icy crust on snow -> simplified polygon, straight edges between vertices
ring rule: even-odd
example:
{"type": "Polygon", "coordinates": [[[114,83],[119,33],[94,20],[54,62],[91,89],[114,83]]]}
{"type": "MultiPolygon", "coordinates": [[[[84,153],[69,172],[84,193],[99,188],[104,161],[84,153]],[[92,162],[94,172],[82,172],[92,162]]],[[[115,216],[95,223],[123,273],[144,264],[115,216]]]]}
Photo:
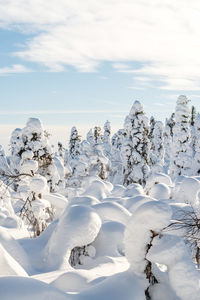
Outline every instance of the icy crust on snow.
{"type": "Polygon", "coordinates": [[[71,250],[75,247],[79,246],[80,247],[85,246],[93,242],[97,236],[101,227],[101,220],[98,214],[92,209],[86,206],[76,205],[66,209],[63,214],[60,218],[58,223],[47,244],[44,251],[45,258],[50,269],[60,269],[65,268],[70,265],[68,261],[70,256],[71,250]]]}
{"type": "Polygon", "coordinates": [[[0,280],[0,295],[2,300],[12,300],[10,299],[17,300],[48,300],[46,299],[53,300],[70,300],[70,297],[69,297],[63,292],[50,285],[35,279],[22,277],[10,276],[8,277],[1,277],[0,280]]]}
{"type": "Polygon", "coordinates": [[[149,243],[151,239],[152,234],[151,230],[159,233],[162,229],[168,225],[171,217],[171,210],[169,206],[165,203],[160,201],[150,201],[139,206],[130,219],[125,232],[124,238],[125,250],[125,254],[130,264],[130,267],[133,272],[138,275],[144,275],[144,272],[146,264],[145,258],[146,256],[146,247],[149,243]]]}
{"type": "Polygon", "coordinates": [[[172,235],[165,235],[160,238],[159,237],[155,237],[152,244],[153,244],[147,256],[147,259],[155,263],[166,265],[168,269],[169,282],[179,298],[182,300],[195,300],[199,299],[200,295],[200,276],[198,271],[196,270],[189,253],[184,243],[179,237],[172,235]]]}

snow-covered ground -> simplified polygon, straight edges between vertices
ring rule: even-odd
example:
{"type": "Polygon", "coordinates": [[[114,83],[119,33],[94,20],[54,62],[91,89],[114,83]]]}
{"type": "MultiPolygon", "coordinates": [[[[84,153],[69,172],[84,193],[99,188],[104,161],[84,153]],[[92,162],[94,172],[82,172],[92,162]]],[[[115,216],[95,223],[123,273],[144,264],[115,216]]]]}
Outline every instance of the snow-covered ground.
{"type": "Polygon", "coordinates": [[[151,120],[150,130],[141,104],[136,101],[125,121],[124,129],[115,134],[111,143],[109,121],[104,125],[104,136],[100,132],[100,128],[96,127],[88,132],[87,139],[81,142],[76,127],[72,127],[69,149],[65,150],[60,143],[57,154],[53,152],[41,123],[38,119],[29,119],[25,127],[14,131],[11,137],[11,153],[8,158],[1,147],[0,152],[0,300],[34,300],[38,299],[103,300],[200,300],[200,273],[199,269],[200,253],[200,178],[198,174],[198,142],[194,133],[199,127],[199,116],[192,131],[186,117],[188,113],[188,100],[183,95],[177,99],[175,132],[173,138],[170,134],[171,121],[167,121],[164,136],[162,123],[151,120]],[[191,163],[191,159],[196,157],[196,164],[191,163]]]}

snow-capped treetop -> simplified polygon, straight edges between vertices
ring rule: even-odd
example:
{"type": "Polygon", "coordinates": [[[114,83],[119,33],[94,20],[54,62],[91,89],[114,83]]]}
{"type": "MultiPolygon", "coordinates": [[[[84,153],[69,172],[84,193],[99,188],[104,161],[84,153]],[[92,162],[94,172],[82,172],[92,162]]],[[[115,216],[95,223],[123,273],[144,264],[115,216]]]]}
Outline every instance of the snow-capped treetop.
{"type": "Polygon", "coordinates": [[[34,133],[38,135],[42,135],[44,130],[43,127],[42,123],[41,123],[40,119],[36,118],[29,118],[26,124],[26,126],[23,131],[27,134],[29,132],[33,134],[34,133]]]}
{"type": "Polygon", "coordinates": [[[132,106],[132,107],[129,113],[129,116],[137,114],[143,113],[143,107],[141,103],[137,100],[136,100],[132,106]]]}
{"type": "Polygon", "coordinates": [[[175,121],[178,122],[188,122],[189,117],[190,113],[190,109],[188,105],[188,104],[190,101],[186,96],[182,95],[180,95],[177,100],[176,106],[175,117],[175,121]]]}

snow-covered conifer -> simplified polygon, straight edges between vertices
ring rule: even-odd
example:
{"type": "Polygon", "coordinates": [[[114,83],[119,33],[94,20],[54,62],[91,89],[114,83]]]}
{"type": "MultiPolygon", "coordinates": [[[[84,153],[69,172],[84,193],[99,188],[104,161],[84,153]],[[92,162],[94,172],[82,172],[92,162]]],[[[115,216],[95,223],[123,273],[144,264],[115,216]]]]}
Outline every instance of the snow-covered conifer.
{"type": "Polygon", "coordinates": [[[150,165],[152,169],[153,172],[161,172],[163,171],[164,159],[164,154],[163,135],[163,125],[161,121],[156,121],[151,135],[151,140],[150,159],[150,165]]]}
{"type": "Polygon", "coordinates": [[[52,192],[56,190],[60,180],[58,172],[53,160],[54,155],[51,147],[42,125],[39,119],[33,118],[29,118],[26,125],[23,129],[15,129],[11,137],[11,166],[14,172],[18,174],[21,172],[21,167],[24,166],[24,161],[31,160],[38,162],[38,173],[46,178],[52,192]]]}
{"type": "Polygon", "coordinates": [[[173,128],[175,124],[175,113],[172,113],[171,117],[168,120],[166,117],[165,123],[164,136],[164,140],[165,156],[164,161],[165,159],[165,165],[167,170],[168,170],[170,163],[171,153],[172,147],[173,129],[173,128]]]}
{"type": "Polygon", "coordinates": [[[193,168],[194,174],[192,175],[199,175],[200,173],[200,114],[197,114],[194,125],[194,138],[193,142],[194,158],[194,163],[193,168]]]}
{"type": "Polygon", "coordinates": [[[176,106],[175,115],[175,124],[173,128],[172,151],[172,155],[170,163],[170,174],[175,178],[180,175],[191,175],[192,169],[191,162],[192,150],[191,146],[190,121],[189,119],[190,115],[190,109],[188,105],[189,100],[186,96],[182,95],[178,97],[176,106]]]}
{"type": "Polygon", "coordinates": [[[145,185],[147,177],[149,173],[149,141],[148,134],[149,136],[148,119],[144,113],[143,108],[139,101],[135,101],[128,116],[127,116],[125,120],[124,127],[127,132],[127,137],[122,146],[121,150],[121,154],[123,167],[124,185],[128,185],[132,183],[138,183],[142,185],[145,185]]]}
{"type": "Polygon", "coordinates": [[[104,134],[103,139],[104,149],[104,153],[106,157],[110,157],[111,155],[111,128],[110,123],[111,122],[107,121],[106,122],[104,125],[104,134]]]}
{"type": "Polygon", "coordinates": [[[77,130],[75,126],[73,126],[71,130],[71,132],[69,144],[69,155],[71,159],[75,159],[79,154],[80,156],[80,144],[81,140],[77,130]]]}

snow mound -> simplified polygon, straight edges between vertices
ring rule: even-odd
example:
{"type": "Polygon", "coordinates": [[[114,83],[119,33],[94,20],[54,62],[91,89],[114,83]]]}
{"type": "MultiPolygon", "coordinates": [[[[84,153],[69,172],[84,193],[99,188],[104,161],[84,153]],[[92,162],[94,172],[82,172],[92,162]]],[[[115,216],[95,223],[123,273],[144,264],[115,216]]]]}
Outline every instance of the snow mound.
{"type": "Polygon", "coordinates": [[[96,181],[92,181],[92,182],[86,189],[83,195],[88,195],[96,197],[99,201],[100,200],[104,198],[108,197],[113,187],[112,185],[99,180],[94,180],[96,181]]]}
{"type": "Polygon", "coordinates": [[[6,229],[0,227],[0,245],[7,251],[10,256],[14,258],[19,265],[28,273],[30,273],[31,269],[31,268],[28,257],[26,253],[19,243],[8,233],[6,229]]]}
{"type": "Polygon", "coordinates": [[[15,277],[4,277],[0,278],[0,282],[1,300],[12,300],[10,299],[19,300],[39,300],[37,299],[44,300],[50,299],[55,300],[65,300],[70,299],[65,293],[55,288],[50,285],[35,279],[23,277],[17,277],[13,276],[15,277]]]}
{"type": "Polygon", "coordinates": [[[100,203],[100,201],[96,198],[93,196],[76,196],[78,197],[74,197],[70,199],[70,204],[75,205],[73,204],[92,206],[100,203]]]}
{"type": "Polygon", "coordinates": [[[196,269],[191,259],[187,249],[183,241],[179,237],[171,235],[165,235],[161,238],[156,237],[153,241],[153,245],[150,250],[147,256],[147,259],[156,263],[165,264],[168,268],[169,280],[172,287],[181,300],[195,300],[199,299],[200,291],[200,277],[199,273],[196,269]]]}
{"type": "Polygon", "coordinates": [[[158,201],[150,201],[138,207],[130,219],[126,229],[124,237],[125,251],[126,256],[130,264],[130,267],[133,272],[140,275],[145,273],[144,272],[146,264],[145,258],[146,254],[146,248],[149,243],[151,239],[152,233],[151,231],[160,232],[163,228],[167,226],[171,217],[171,210],[169,206],[165,203],[158,201]]]}
{"type": "Polygon", "coordinates": [[[152,197],[156,199],[169,199],[170,197],[171,192],[169,187],[165,184],[163,183],[157,183],[159,184],[154,184],[154,186],[150,189],[149,194],[152,197]]]}
{"type": "Polygon", "coordinates": [[[124,194],[124,197],[135,197],[139,195],[145,195],[144,191],[142,186],[138,184],[132,184],[128,186],[124,194]]]}
{"type": "Polygon", "coordinates": [[[152,201],[157,201],[157,200],[148,196],[136,196],[138,197],[130,198],[127,200],[129,205],[131,204],[130,208],[129,206],[129,210],[133,215],[134,213],[139,207],[145,203],[152,201]]]}
{"type": "Polygon", "coordinates": [[[43,196],[43,200],[47,200],[50,203],[54,210],[54,217],[57,218],[61,216],[61,215],[68,205],[68,201],[67,198],[61,195],[56,193],[57,194],[48,194],[43,196]]]}
{"type": "Polygon", "coordinates": [[[114,221],[119,222],[125,225],[127,224],[131,215],[131,214],[128,210],[118,203],[112,202],[103,202],[101,203],[93,206],[93,207],[100,217],[101,217],[102,221],[114,221]]]}
{"type": "Polygon", "coordinates": [[[199,192],[200,188],[200,183],[197,179],[190,177],[185,177],[181,182],[174,196],[175,197],[177,201],[187,203],[189,203],[195,206],[197,204],[198,198],[197,193],[199,192]]]}
{"type": "Polygon", "coordinates": [[[0,245],[0,276],[8,276],[13,275],[24,276],[28,276],[24,269],[20,265],[3,247],[4,246],[0,245]]]}
{"type": "Polygon", "coordinates": [[[45,177],[38,175],[36,175],[31,179],[30,186],[31,191],[32,191],[37,195],[41,194],[42,195],[48,192],[48,188],[47,181],[45,177]]]}
{"type": "Polygon", "coordinates": [[[50,239],[49,240],[44,252],[44,255],[47,260],[49,264],[50,268],[54,269],[65,268],[69,265],[69,259],[71,251],[74,247],[80,247],[85,246],[93,242],[97,236],[101,227],[101,220],[95,211],[90,208],[86,206],[81,206],[75,205],[65,210],[58,223],[50,239]]]}
{"type": "Polygon", "coordinates": [[[95,240],[92,244],[95,247],[96,251],[96,256],[110,256],[112,257],[122,255],[124,251],[123,238],[125,227],[122,223],[111,221],[113,222],[107,222],[103,224],[99,234],[95,240]]]}

